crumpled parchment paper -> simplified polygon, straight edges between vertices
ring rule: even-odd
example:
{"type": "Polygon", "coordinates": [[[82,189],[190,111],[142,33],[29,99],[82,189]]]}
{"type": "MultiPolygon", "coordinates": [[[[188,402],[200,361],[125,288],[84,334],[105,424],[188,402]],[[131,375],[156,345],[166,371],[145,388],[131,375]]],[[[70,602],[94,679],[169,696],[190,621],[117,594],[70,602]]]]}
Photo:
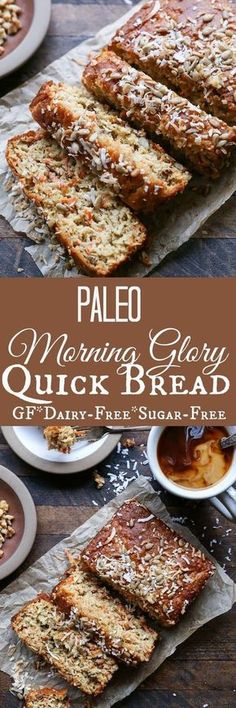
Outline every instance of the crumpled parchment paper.
{"type": "MultiPolygon", "coordinates": [[[[26,249],[31,255],[43,275],[47,277],[78,277],[78,272],[75,266],[71,268],[62,248],[54,240],[52,245],[49,233],[37,216],[34,208],[23,200],[18,187],[14,186],[6,191],[7,171],[5,156],[6,142],[10,136],[35,128],[28,106],[43,82],[50,80],[58,81],[63,80],[71,84],[79,83],[83,67],[86,63],[91,52],[97,51],[108,42],[118,27],[122,25],[143,3],[142,2],[117,21],[101,30],[96,36],[84,42],[50,65],[35,77],[3,98],[0,107],[0,214],[6,218],[15,230],[27,234],[35,244],[26,249]]],[[[129,265],[119,271],[119,275],[134,276],[144,276],[153,270],[167,254],[175,250],[184,243],[203,225],[206,220],[230,198],[236,189],[236,158],[218,181],[211,183],[209,193],[205,194],[206,189],[202,188],[204,180],[200,178],[194,178],[185,193],[170,203],[168,207],[162,207],[148,225],[150,239],[149,246],[145,250],[144,257],[136,256],[129,265]]]]}
{"type": "MultiPolygon", "coordinates": [[[[146,505],[149,510],[166,522],[186,539],[202,550],[213,560],[199,542],[188,529],[172,521],[165,507],[151,485],[144,477],[140,476],[135,482],[131,483],[127,489],[102,508],[68,537],[54,547],[10,585],[0,597],[1,626],[0,643],[0,669],[15,677],[18,688],[49,685],[55,687],[62,687],[66,684],[51,670],[42,669],[39,671],[35,669],[35,657],[18,641],[10,626],[11,616],[17,612],[24,603],[32,598],[39,592],[49,592],[65,571],[67,564],[64,552],[66,548],[75,556],[104,525],[127,499],[135,498],[146,505]],[[20,665],[19,660],[24,660],[20,665]]],[[[236,585],[216,562],[216,571],[201,594],[175,628],[167,629],[161,628],[160,633],[162,638],[149,662],[137,669],[121,668],[101,697],[91,703],[99,708],[108,708],[127,696],[148,676],[155,671],[166,658],[173,654],[177,647],[199,628],[212,619],[230,610],[236,598],[236,585]]],[[[83,705],[83,698],[77,690],[69,689],[71,698],[76,700],[76,706],[83,705]]]]}

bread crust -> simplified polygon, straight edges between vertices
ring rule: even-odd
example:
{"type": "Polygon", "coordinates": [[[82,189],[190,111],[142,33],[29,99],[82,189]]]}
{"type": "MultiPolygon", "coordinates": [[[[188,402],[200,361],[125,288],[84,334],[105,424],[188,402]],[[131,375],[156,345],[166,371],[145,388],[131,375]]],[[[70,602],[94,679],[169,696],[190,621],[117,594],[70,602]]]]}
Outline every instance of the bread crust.
{"type": "Polygon", "coordinates": [[[103,691],[118,667],[113,658],[106,656],[101,649],[89,640],[84,632],[71,628],[65,621],[65,617],[53,603],[49,595],[41,593],[31,601],[27,602],[24,606],[11,620],[12,628],[29,649],[41,656],[56,669],[61,676],[70,684],[80,689],[88,695],[97,696],[103,691]],[[29,635],[29,614],[35,606],[34,621],[37,610],[45,613],[47,610],[52,613],[53,627],[45,625],[44,633],[40,637],[40,627],[34,627],[33,633],[29,635]],[[60,660],[58,643],[61,651],[68,643],[71,649],[75,648],[79,655],[71,654],[70,671],[66,665],[66,660],[60,660]],[[48,647],[50,641],[54,642],[53,638],[55,631],[57,640],[57,656],[48,647]],[[79,675],[75,673],[76,663],[80,656],[79,675]],[[27,618],[27,626],[23,625],[27,618]]]}
{"type": "Polygon", "coordinates": [[[228,164],[232,149],[236,141],[236,130],[217,118],[209,115],[160,83],[156,82],[141,71],[135,69],[113,52],[105,49],[86,66],[82,78],[86,88],[92,91],[98,99],[106,101],[122,112],[122,117],[139,127],[144,128],[149,134],[166,141],[178,157],[186,160],[190,167],[211,178],[217,178],[224,167],[228,164]]]}
{"type": "Polygon", "coordinates": [[[235,5],[224,0],[223,13],[221,0],[199,0],[195,3],[190,0],[151,0],[132,16],[130,20],[118,31],[111,42],[111,49],[132,64],[142,69],[154,79],[170,87],[207,111],[231,125],[236,124],[236,96],[235,71],[236,65],[234,39],[236,28],[235,5]]]}
{"type": "MultiPolygon", "coordinates": [[[[54,232],[58,241],[74,260],[78,268],[82,268],[87,273],[92,276],[105,277],[114,273],[119,267],[133,256],[145,244],[147,237],[147,231],[143,224],[127,208],[127,218],[130,222],[130,233],[119,259],[114,248],[114,258],[106,261],[105,256],[95,258],[89,247],[87,254],[77,242],[70,235],[70,228],[61,218],[50,223],[50,230],[54,232]]],[[[30,165],[26,177],[22,172],[22,162],[16,151],[21,145],[30,148],[42,140],[53,141],[40,129],[38,132],[30,131],[22,135],[16,135],[8,141],[6,153],[7,161],[12,171],[20,182],[25,196],[34,203],[40,214],[48,221],[45,209],[45,201],[42,182],[41,188],[37,178],[30,174],[30,165]]],[[[104,189],[104,199],[110,199],[111,218],[115,219],[116,213],[118,222],[126,208],[111,195],[107,197],[108,191],[93,177],[89,175],[87,169],[83,166],[82,171],[87,179],[91,181],[91,189],[98,184],[101,194],[104,189]]],[[[58,188],[62,198],[65,193],[65,186],[61,187],[49,179],[52,191],[58,188]]],[[[70,177],[68,181],[68,190],[73,182],[70,177]]],[[[72,158],[67,157],[68,164],[72,163],[72,158]]],[[[94,240],[97,236],[97,231],[94,232],[94,240]]],[[[99,237],[105,239],[102,232],[99,237]]],[[[83,173],[80,181],[83,182],[83,173]]],[[[77,159],[77,165],[81,164],[77,159]]],[[[78,174],[77,176],[77,188],[78,186],[78,174]]],[[[108,218],[110,218],[108,207],[108,218]]],[[[89,212],[93,212],[92,207],[89,212]]],[[[117,247],[119,246],[117,237],[117,247]]]]}
{"type": "Polygon", "coordinates": [[[72,617],[74,622],[86,632],[104,651],[127,664],[135,666],[139,663],[149,661],[154,650],[158,635],[146,622],[144,616],[138,616],[121,600],[113,595],[111,591],[104,586],[94,574],[89,573],[79,557],[76,562],[52,592],[52,597],[63,613],[72,617]]]}
{"type": "Polygon", "coordinates": [[[44,708],[47,708],[47,699],[52,697],[57,699],[63,702],[63,708],[70,708],[71,704],[68,698],[67,690],[62,689],[62,690],[53,689],[53,688],[46,687],[44,688],[29,691],[25,697],[25,708],[34,708],[34,702],[41,699],[45,701],[44,708]]]}
{"type": "Polygon", "coordinates": [[[188,605],[196,598],[215,569],[213,563],[209,560],[198,550],[185,541],[162,521],[150,513],[147,508],[132,499],[123,505],[108,524],[95,536],[82,553],[82,558],[88,568],[115,589],[128,600],[137,605],[164,626],[175,625],[185,612],[188,605]]]}
{"type": "Polygon", "coordinates": [[[173,197],[184,190],[190,179],[190,175],[185,168],[168,155],[159,145],[147,140],[144,133],[132,130],[121,118],[94,100],[86,90],[67,86],[66,84],[49,82],[44,84],[30,105],[30,109],[34,118],[42,128],[49,132],[70,154],[80,156],[89,168],[111,187],[120,198],[131,208],[136,211],[153,212],[160,203],[173,197]],[[85,102],[86,108],[82,108],[85,102]]]}

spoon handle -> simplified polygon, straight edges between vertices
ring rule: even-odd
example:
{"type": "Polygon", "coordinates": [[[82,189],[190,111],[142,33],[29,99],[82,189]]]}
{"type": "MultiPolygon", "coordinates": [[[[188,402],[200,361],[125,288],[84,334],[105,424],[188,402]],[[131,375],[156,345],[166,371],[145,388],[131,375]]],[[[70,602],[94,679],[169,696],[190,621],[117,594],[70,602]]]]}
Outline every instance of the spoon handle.
{"type": "Polygon", "coordinates": [[[220,441],[220,447],[223,449],[236,445],[236,433],[230,436],[221,438],[220,441]]]}

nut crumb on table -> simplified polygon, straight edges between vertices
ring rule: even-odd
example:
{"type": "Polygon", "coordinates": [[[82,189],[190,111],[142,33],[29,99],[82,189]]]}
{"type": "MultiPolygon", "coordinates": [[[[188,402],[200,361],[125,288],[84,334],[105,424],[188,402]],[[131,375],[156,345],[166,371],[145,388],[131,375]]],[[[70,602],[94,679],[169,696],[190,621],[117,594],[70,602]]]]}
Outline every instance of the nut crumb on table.
{"type": "Polygon", "coordinates": [[[128,438],[124,441],[124,446],[127,448],[131,448],[135,447],[135,440],[133,437],[132,439],[128,438]]]}
{"type": "Polygon", "coordinates": [[[100,489],[105,485],[106,481],[104,477],[99,474],[97,470],[94,470],[93,475],[94,481],[97,487],[97,489],[100,489]]]}

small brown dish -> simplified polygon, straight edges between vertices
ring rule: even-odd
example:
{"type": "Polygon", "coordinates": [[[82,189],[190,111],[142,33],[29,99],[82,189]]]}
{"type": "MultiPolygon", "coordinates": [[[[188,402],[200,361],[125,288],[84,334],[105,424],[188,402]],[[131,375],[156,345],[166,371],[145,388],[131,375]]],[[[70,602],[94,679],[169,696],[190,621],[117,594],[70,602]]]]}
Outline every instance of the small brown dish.
{"type": "Polygon", "coordinates": [[[11,538],[7,538],[2,548],[3,554],[0,560],[0,581],[15,571],[23,562],[29,553],[35,540],[37,525],[37,519],[35,506],[31,496],[25,486],[19,478],[7,468],[0,466],[0,499],[6,501],[9,506],[9,514],[14,517],[12,524],[15,533],[11,538]]]}
{"type": "Polygon", "coordinates": [[[0,78],[2,78],[20,67],[26,61],[27,61],[38,48],[46,35],[50,19],[51,11],[51,0],[16,0],[22,11],[19,17],[21,24],[21,28],[13,35],[8,36],[3,46],[4,52],[0,57],[0,78]]]}

